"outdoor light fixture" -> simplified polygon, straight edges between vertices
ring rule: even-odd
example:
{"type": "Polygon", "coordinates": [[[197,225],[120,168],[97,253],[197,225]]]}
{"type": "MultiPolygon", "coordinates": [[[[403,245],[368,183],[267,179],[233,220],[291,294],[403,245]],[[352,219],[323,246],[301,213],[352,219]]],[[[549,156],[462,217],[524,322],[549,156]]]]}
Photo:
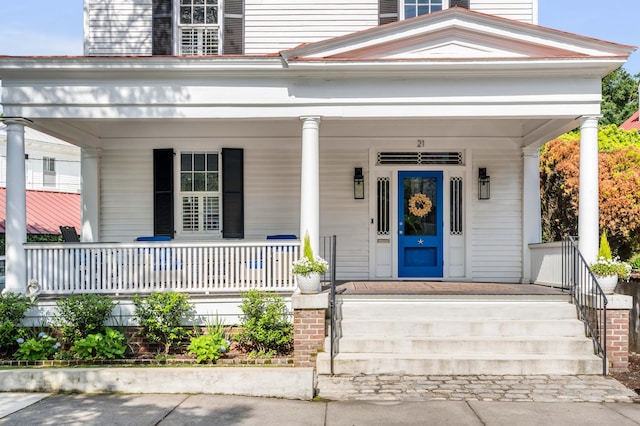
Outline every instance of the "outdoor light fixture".
{"type": "Polygon", "coordinates": [[[354,199],[364,199],[364,178],[362,168],[355,168],[354,175],[354,199]]]}
{"type": "Polygon", "coordinates": [[[487,176],[487,172],[486,168],[479,168],[478,181],[478,200],[485,200],[490,199],[490,176],[487,176]]]}

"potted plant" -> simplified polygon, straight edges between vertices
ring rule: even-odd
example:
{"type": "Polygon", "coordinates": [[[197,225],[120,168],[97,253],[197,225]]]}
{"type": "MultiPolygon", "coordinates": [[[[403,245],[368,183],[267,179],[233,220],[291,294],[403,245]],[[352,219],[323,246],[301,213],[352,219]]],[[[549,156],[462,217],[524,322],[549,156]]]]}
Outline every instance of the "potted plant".
{"type": "Polygon", "coordinates": [[[597,261],[589,265],[590,268],[596,277],[598,283],[605,293],[612,294],[619,280],[629,280],[631,269],[630,265],[625,262],[620,261],[618,257],[613,259],[605,230],[601,237],[599,252],[597,261]]]}
{"type": "Polygon", "coordinates": [[[324,259],[318,256],[314,256],[311,246],[309,234],[307,233],[304,238],[303,256],[299,259],[293,262],[292,267],[292,273],[295,275],[298,287],[301,293],[317,293],[320,289],[320,276],[326,272],[328,264],[324,259]]]}

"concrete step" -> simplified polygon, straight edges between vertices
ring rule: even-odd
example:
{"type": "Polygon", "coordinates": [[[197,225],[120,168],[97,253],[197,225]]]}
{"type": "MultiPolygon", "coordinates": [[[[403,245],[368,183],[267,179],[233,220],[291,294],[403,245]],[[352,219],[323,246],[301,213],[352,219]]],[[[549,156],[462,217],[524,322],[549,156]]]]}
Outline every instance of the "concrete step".
{"type": "MultiPolygon", "coordinates": [[[[593,353],[593,342],[585,337],[530,337],[451,337],[429,338],[407,338],[399,339],[359,337],[344,337],[339,340],[338,347],[340,353],[379,353],[402,354],[517,354],[559,355],[584,354],[593,353]]],[[[329,348],[328,342],[324,347],[329,348]]]]}
{"type": "MultiPolygon", "coordinates": [[[[339,353],[334,360],[334,374],[355,375],[382,374],[429,375],[593,375],[602,373],[602,360],[594,355],[573,355],[552,357],[537,355],[498,355],[494,354],[480,355],[476,354],[470,355],[461,354],[443,355],[433,354],[419,355],[415,354],[343,353],[339,353]]],[[[317,368],[318,374],[330,374],[330,357],[328,353],[319,353],[317,361],[317,368]]]]}
{"type": "Polygon", "coordinates": [[[355,319],[342,319],[338,324],[341,336],[348,337],[388,338],[398,341],[406,337],[449,337],[453,336],[512,337],[526,336],[539,337],[576,337],[585,335],[583,323],[575,319],[571,320],[476,320],[469,321],[462,319],[442,321],[406,321],[402,319],[397,319],[393,321],[386,319],[367,320],[355,319]]]}
{"type": "Polygon", "coordinates": [[[485,320],[496,319],[576,319],[576,307],[567,302],[555,301],[546,302],[534,301],[467,301],[429,300],[425,301],[403,300],[376,301],[344,300],[338,305],[341,318],[376,319],[388,318],[392,319],[401,318],[405,321],[410,321],[414,319],[426,320],[431,319],[445,320],[462,318],[467,319],[480,318],[485,320]]]}

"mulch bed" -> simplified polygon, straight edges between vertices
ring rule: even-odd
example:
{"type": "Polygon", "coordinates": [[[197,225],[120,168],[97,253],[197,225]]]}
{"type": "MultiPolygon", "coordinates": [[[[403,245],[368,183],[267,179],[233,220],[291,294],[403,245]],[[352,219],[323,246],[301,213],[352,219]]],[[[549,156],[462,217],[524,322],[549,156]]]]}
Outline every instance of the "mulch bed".
{"type": "Polygon", "coordinates": [[[640,354],[636,353],[630,353],[629,358],[629,371],[620,373],[610,373],[611,376],[620,382],[628,388],[633,390],[640,395],[640,354]]]}

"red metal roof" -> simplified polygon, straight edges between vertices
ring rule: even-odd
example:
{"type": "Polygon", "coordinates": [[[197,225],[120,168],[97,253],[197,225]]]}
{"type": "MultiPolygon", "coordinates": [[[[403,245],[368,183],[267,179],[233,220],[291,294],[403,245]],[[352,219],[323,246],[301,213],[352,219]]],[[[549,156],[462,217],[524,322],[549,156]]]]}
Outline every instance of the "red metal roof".
{"type": "Polygon", "coordinates": [[[619,126],[620,129],[628,131],[634,129],[640,131],[640,111],[636,111],[629,119],[619,126]]]}
{"type": "MultiPolygon", "coordinates": [[[[27,217],[27,234],[60,234],[59,226],[63,225],[74,226],[79,232],[80,228],[81,207],[80,194],[70,193],[27,190],[26,195],[27,217]]],[[[5,233],[6,211],[6,188],[0,188],[0,233],[5,233]]]]}

